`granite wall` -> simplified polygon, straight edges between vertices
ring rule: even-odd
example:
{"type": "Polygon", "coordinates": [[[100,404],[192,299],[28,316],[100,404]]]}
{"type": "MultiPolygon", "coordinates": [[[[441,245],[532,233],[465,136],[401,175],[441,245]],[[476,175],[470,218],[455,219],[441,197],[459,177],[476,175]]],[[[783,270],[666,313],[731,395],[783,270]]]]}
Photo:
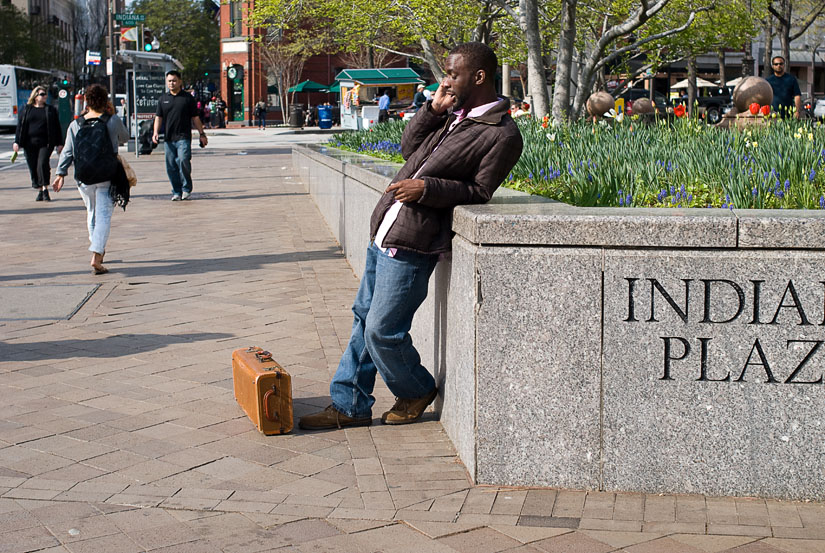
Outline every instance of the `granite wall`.
{"type": "MultiPolygon", "coordinates": [[[[455,209],[453,255],[439,264],[428,299],[414,322],[413,339],[441,385],[440,418],[474,480],[479,483],[612,490],[825,499],[825,346],[825,276],[823,272],[825,217],[817,212],[704,210],[582,209],[501,189],[489,204],[455,209]]],[[[356,272],[362,271],[370,212],[397,166],[324,147],[295,147],[294,161],[356,272]]]]}

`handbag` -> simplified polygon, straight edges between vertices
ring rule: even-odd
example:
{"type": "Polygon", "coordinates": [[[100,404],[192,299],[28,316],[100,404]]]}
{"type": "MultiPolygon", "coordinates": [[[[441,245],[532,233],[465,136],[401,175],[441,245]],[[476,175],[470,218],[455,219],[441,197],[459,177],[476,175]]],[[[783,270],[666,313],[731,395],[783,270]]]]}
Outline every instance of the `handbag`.
{"type": "Polygon", "coordinates": [[[109,187],[109,194],[114,204],[121,207],[125,211],[126,207],[130,200],[130,184],[124,169],[124,163],[117,161],[116,168],[109,187]]]}
{"type": "Polygon", "coordinates": [[[117,158],[124,170],[127,179],[129,183],[129,188],[137,186],[137,178],[136,174],[132,168],[126,160],[122,156],[118,154],[117,158]]]}

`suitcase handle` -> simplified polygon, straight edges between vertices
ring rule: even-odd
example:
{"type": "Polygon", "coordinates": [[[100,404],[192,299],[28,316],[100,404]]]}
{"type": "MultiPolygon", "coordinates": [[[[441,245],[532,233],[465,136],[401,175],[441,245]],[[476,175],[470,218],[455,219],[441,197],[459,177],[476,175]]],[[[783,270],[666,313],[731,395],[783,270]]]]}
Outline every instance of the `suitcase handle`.
{"type": "Polygon", "coordinates": [[[260,350],[255,353],[256,358],[261,362],[273,361],[271,353],[267,351],[260,350]]]}
{"type": "Polygon", "coordinates": [[[264,412],[265,418],[271,422],[278,422],[278,416],[277,412],[272,412],[270,409],[270,404],[269,400],[272,395],[277,395],[277,390],[275,386],[274,386],[263,395],[264,412]]]}

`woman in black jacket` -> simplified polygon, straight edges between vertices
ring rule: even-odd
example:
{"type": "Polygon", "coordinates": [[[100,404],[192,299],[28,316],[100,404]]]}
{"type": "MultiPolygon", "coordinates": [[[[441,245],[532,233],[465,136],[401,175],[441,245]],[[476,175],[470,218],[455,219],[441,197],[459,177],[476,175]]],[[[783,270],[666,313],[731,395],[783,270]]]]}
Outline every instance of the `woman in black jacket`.
{"type": "Polygon", "coordinates": [[[54,107],[46,104],[47,92],[45,87],[39,86],[34,88],[26,105],[19,115],[15,139],[13,146],[14,152],[18,152],[21,146],[24,150],[31,177],[32,187],[39,190],[36,201],[50,201],[48,187],[50,180],[50,170],[49,159],[53,150],[57,147],[57,152],[61,152],[64,140],[60,125],[58,112],[54,107]]]}

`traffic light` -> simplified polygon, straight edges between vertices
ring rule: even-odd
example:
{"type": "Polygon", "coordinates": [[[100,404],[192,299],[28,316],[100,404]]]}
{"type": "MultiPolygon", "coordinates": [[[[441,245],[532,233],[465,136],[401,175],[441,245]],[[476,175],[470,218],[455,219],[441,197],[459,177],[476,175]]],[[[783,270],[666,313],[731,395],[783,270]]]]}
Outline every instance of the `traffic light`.
{"type": "Polygon", "coordinates": [[[63,78],[65,79],[62,79],[61,84],[63,87],[67,87],[69,85],[69,81],[67,78],[63,78]]]}
{"type": "Polygon", "coordinates": [[[159,49],[159,42],[157,38],[153,34],[151,30],[144,30],[144,40],[143,47],[144,51],[149,52],[159,49]]]}

